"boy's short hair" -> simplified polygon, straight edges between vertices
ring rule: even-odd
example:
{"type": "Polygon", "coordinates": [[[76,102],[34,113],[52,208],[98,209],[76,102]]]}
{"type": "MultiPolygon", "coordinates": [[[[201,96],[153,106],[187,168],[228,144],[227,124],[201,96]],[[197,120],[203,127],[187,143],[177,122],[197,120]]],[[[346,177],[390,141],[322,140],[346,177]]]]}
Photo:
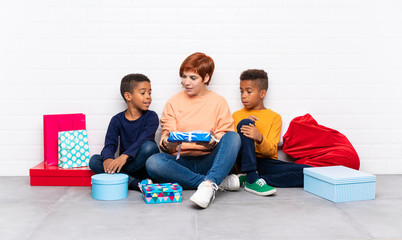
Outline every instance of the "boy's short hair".
{"type": "Polygon", "coordinates": [[[209,81],[205,84],[208,85],[211,80],[213,72],[214,72],[214,63],[213,59],[205,54],[200,52],[196,52],[187,57],[183,62],[181,66],[179,71],[180,77],[182,76],[184,71],[193,71],[202,77],[203,81],[208,73],[209,77],[209,81]]]}
{"type": "Polygon", "coordinates": [[[255,69],[249,69],[244,71],[243,71],[240,77],[240,80],[250,80],[254,82],[260,90],[268,90],[268,77],[267,72],[263,71],[265,70],[255,69]]]}
{"type": "Polygon", "coordinates": [[[134,73],[136,74],[129,74],[123,77],[121,81],[120,89],[122,97],[123,97],[124,101],[126,101],[124,94],[126,92],[132,93],[135,87],[141,82],[150,82],[149,78],[148,77],[144,75],[139,73],[134,73]]]}

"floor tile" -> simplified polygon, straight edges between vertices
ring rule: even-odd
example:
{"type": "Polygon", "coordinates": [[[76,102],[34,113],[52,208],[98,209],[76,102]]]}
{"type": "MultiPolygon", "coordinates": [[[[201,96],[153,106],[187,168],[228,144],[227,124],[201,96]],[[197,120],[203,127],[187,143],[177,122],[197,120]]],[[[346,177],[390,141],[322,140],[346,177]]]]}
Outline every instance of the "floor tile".
{"type": "Polygon", "coordinates": [[[53,202],[58,201],[67,191],[70,187],[54,186],[30,186],[29,177],[0,177],[0,201],[30,201],[39,202],[37,201],[53,202]]]}
{"type": "Polygon", "coordinates": [[[327,201],[294,200],[292,201],[271,201],[255,203],[251,205],[246,202],[242,205],[238,203],[223,204],[214,204],[207,210],[197,211],[197,223],[199,231],[199,239],[260,239],[266,237],[273,239],[331,239],[364,238],[368,236],[351,226],[349,217],[334,206],[334,204],[327,201]]]}
{"type": "Polygon", "coordinates": [[[375,200],[372,200],[342,203],[337,204],[337,207],[343,211],[351,218],[359,229],[369,234],[369,236],[373,238],[398,239],[402,239],[402,231],[400,218],[402,217],[402,199],[379,199],[375,200]]]}
{"type": "Polygon", "coordinates": [[[376,199],[391,199],[398,198],[402,199],[402,175],[377,175],[376,184],[376,199]]]}
{"type": "Polygon", "coordinates": [[[218,191],[216,194],[216,202],[225,202],[229,203],[234,202],[243,202],[245,201],[251,203],[257,202],[276,201],[293,200],[301,198],[306,199],[316,199],[316,196],[303,190],[303,188],[277,188],[276,194],[272,196],[259,196],[248,192],[243,189],[245,188],[241,188],[237,191],[232,191],[222,192],[218,191]]]}
{"type": "Polygon", "coordinates": [[[45,202],[27,202],[19,201],[15,202],[9,201],[2,201],[0,204],[0,239],[5,240],[14,240],[26,239],[26,237],[40,225],[42,221],[47,215],[51,210],[55,203],[45,202]]]}
{"type": "Polygon", "coordinates": [[[402,239],[399,220],[402,215],[402,175],[377,175],[376,200],[339,203],[335,203],[304,191],[303,188],[278,188],[275,196],[263,197],[248,193],[241,189],[236,192],[216,192],[216,198],[207,209],[199,209],[189,199],[196,190],[184,190],[182,203],[154,204],[144,204],[139,191],[129,191],[128,198],[117,201],[100,201],[92,199],[92,187],[30,187],[28,177],[0,177],[0,239],[14,240],[79,239],[97,240],[108,239],[220,239],[385,239],[402,239]]]}
{"type": "Polygon", "coordinates": [[[44,240],[49,239],[53,240],[74,239],[91,239],[104,240],[117,239],[121,240],[130,239],[177,239],[179,232],[182,239],[191,239],[195,238],[195,214],[193,209],[187,204],[160,204],[148,205],[142,202],[118,201],[94,201],[87,202],[59,202],[52,211],[36,229],[28,239],[33,240],[39,239],[44,240]]]}

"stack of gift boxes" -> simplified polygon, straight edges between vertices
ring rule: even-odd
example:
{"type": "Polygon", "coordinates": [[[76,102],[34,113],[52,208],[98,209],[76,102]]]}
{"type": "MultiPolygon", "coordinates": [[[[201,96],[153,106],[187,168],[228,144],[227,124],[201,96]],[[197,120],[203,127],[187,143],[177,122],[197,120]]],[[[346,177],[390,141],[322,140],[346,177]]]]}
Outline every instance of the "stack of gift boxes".
{"type": "Polygon", "coordinates": [[[47,115],[43,116],[44,151],[44,161],[30,169],[30,182],[31,186],[91,186],[91,177],[94,173],[88,166],[90,157],[88,140],[86,128],[85,115],[81,113],[76,114],[69,114],[47,115]]]}

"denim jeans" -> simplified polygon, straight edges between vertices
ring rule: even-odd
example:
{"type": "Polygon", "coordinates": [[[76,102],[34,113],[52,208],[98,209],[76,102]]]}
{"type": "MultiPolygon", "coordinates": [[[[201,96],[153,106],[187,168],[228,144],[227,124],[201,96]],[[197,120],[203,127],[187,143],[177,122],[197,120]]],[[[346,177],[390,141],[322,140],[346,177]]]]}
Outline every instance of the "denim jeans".
{"type": "Polygon", "coordinates": [[[235,132],[227,132],[210,154],[195,156],[185,156],[181,155],[177,161],[176,156],[165,153],[159,153],[152,156],[146,161],[146,168],[149,175],[158,182],[176,182],[184,188],[189,189],[193,189],[197,188],[199,184],[205,180],[208,180],[219,185],[231,170],[235,162],[240,146],[240,140],[239,135],[235,132]]]}
{"type": "Polygon", "coordinates": [[[256,157],[254,140],[247,137],[240,132],[240,128],[244,125],[248,125],[253,122],[249,119],[243,119],[238,123],[237,130],[241,139],[241,146],[238,157],[237,161],[240,167],[240,171],[244,173],[252,171],[257,171],[260,177],[264,179],[267,183],[269,185],[276,187],[302,187],[304,180],[303,169],[307,167],[313,167],[308,165],[286,162],[274,159],[268,158],[258,158],[256,157]]]}
{"type": "MultiPolygon", "coordinates": [[[[147,159],[152,155],[159,152],[158,146],[155,142],[151,141],[147,141],[142,144],[135,158],[129,158],[122,168],[120,172],[127,174],[132,177],[139,179],[144,179],[148,177],[145,168],[145,164],[147,159]]],[[[91,157],[89,164],[90,168],[97,173],[104,173],[103,161],[101,155],[96,154],[91,157]]]]}

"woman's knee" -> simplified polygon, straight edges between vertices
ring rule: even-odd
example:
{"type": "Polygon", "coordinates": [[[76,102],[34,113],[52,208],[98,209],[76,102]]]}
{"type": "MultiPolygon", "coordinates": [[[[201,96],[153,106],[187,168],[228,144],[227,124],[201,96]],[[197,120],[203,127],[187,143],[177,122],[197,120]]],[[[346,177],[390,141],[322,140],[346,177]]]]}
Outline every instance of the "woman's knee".
{"type": "Polygon", "coordinates": [[[163,164],[163,159],[162,161],[163,156],[163,153],[156,153],[158,154],[154,154],[148,158],[145,165],[146,167],[147,172],[152,176],[153,173],[159,172],[163,164]]]}
{"type": "Polygon", "coordinates": [[[225,133],[223,137],[221,138],[226,142],[227,142],[235,149],[239,149],[241,144],[241,140],[239,134],[233,131],[225,133]]]}

